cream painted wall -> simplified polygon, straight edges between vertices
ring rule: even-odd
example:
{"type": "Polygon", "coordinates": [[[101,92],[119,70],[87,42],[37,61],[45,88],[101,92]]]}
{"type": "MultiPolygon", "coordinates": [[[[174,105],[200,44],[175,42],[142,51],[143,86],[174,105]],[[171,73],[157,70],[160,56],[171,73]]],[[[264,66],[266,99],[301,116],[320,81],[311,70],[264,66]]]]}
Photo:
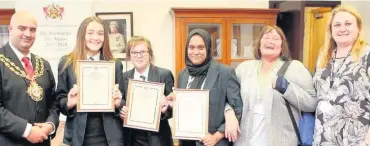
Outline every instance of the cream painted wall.
{"type": "Polygon", "coordinates": [[[9,1],[0,1],[0,9],[14,9],[15,7],[15,2],[9,1]]]}
{"type": "MultiPolygon", "coordinates": [[[[268,1],[266,0],[257,1],[243,0],[158,0],[154,1],[144,0],[120,0],[122,1],[114,0],[93,0],[93,12],[133,12],[134,35],[142,35],[148,38],[151,42],[154,50],[155,60],[156,60],[155,64],[164,68],[170,69],[174,74],[175,70],[174,25],[173,17],[170,12],[172,7],[190,7],[213,8],[268,8],[268,1]]],[[[0,0],[0,9],[15,9],[15,0],[11,1],[11,0],[6,1],[0,0]]],[[[49,0],[52,1],[72,1],[70,0],[49,0]]],[[[31,0],[36,2],[41,0],[31,0]]],[[[92,0],[84,0],[88,2],[92,0]]],[[[76,10],[76,16],[78,13],[76,10]]]]}
{"type": "Polygon", "coordinates": [[[156,65],[172,70],[173,74],[175,72],[174,31],[174,22],[173,17],[170,12],[171,7],[193,7],[226,8],[268,8],[268,1],[261,1],[239,0],[197,0],[172,0],[150,1],[134,1],[112,2],[108,2],[101,0],[94,2],[93,10],[96,12],[133,12],[134,18],[133,17],[134,25],[134,35],[142,35],[148,38],[152,43],[153,48],[156,62],[155,63],[156,65]]]}
{"type": "MultiPolygon", "coordinates": [[[[170,11],[172,7],[213,8],[268,8],[268,0],[151,0],[153,1],[147,0],[93,0],[93,12],[133,12],[134,35],[142,35],[146,37],[151,41],[154,51],[156,65],[169,69],[174,73],[175,69],[174,26],[173,16],[171,15],[170,11]]],[[[5,1],[0,0],[0,9],[14,8],[14,1],[9,0],[5,1]]],[[[59,0],[52,0],[57,1],[59,0]]]]}
{"type": "MultiPolygon", "coordinates": [[[[94,12],[133,12],[134,16],[134,35],[142,35],[148,37],[152,42],[154,49],[154,53],[156,57],[156,65],[172,70],[174,72],[175,67],[174,48],[174,26],[172,17],[170,13],[171,7],[194,7],[239,8],[268,8],[268,0],[263,0],[259,1],[255,0],[155,0],[157,1],[141,0],[138,1],[130,0],[115,1],[111,0],[108,1],[104,0],[94,0],[93,8],[94,12]]],[[[362,16],[364,22],[365,40],[370,43],[370,19],[370,15],[367,10],[370,3],[370,1],[362,1],[342,0],[342,4],[350,5],[357,9],[362,16]]],[[[0,0],[0,9],[10,9],[14,8],[14,0],[0,0]]]]}
{"type": "Polygon", "coordinates": [[[370,42],[370,15],[369,11],[370,1],[356,1],[342,0],[342,5],[349,5],[353,7],[361,14],[363,21],[364,34],[364,38],[369,44],[370,42]]]}

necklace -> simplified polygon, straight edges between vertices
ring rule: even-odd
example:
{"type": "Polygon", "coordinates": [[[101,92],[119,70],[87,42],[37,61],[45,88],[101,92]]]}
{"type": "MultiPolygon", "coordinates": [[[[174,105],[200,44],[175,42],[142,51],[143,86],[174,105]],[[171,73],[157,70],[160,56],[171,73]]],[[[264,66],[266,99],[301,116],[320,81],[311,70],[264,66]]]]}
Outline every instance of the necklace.
{"type": "Polygon", "coordinates": [[[337,56],[337,49],[335,49],[334,54],[334,58],[332,60],[331,70],[330,77],[330,87],[331,89],[334,83],[334,77],[338,77],[339,75],[338,73],[340,69],[341,69],[345,62],[346,62],[347,58],[349,58],[350,54],[350,52],[348,52],[348,53],[345,57],[343,61],[341,63],[337,68],[337,72],[334,72],[335,62],[335,60],[337,56]]]}

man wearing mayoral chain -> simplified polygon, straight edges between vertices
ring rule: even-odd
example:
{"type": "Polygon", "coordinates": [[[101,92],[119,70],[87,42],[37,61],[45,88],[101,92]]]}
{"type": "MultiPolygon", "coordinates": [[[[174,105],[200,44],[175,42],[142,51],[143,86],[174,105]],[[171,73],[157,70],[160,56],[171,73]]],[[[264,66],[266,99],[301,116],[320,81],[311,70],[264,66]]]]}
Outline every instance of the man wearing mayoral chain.
{"type": "Polygon", "coordinates": [[[50,65],[47,61],[36,55],[30,53],[30,49],[34,42],[35,38],[37,25],[36,20],[32,15],[26,12],[19,11],[12,16],[9,27],[9,41],[4,47],[0,48],[0,81],[1,85],[0,90],[0,146],[50,146],[50,137],[54,134],[59,122],[59,112],[56,106],[54,92],[55,86],[55,82],[50,65]]]}

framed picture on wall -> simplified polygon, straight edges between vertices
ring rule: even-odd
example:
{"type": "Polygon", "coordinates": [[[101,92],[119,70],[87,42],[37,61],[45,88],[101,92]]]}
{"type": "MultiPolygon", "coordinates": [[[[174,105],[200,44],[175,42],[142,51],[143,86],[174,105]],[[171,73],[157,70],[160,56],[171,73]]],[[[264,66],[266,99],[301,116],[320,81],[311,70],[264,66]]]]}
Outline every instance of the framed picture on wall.
{"type": "Polygon", "coordinates": [[[126,46],[128,41],[133,35],[133,13],[131,12],[99,12],[95,14],[104,21],[105,21],[106,28],[109,28],[109,39],[110,49],[114,57],[121,60],[125,60],[126,56],[126,46]]]}

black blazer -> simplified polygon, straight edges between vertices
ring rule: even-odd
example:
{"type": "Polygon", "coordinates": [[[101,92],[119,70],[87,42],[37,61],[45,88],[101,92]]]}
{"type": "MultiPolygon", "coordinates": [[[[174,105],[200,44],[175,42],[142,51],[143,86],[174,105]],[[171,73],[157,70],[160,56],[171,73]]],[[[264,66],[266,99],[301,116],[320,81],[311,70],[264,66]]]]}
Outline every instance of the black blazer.
{"type": "MultiPolygon", "coordinates": [[[[33,123],[52,122],[55,126],[56,130],[59,123],[59,111],[55,104],[55,98],[54,94],[55,84],[54,77],[50,65],[46,60],[42,59],[44,67],[44,74],[40,77],[36,79],[37,83],[43,88],[43,100],[36,102],[30,98],[26,91],[30,83],[30,81],[17,75],[0,61],[0,78],[1,83],[0,92],[0,145],[5,146],[19,146],[23,145],[36,146],[49,146],[51,141],[45,141],[40,144],[32,144],[22,137],[28,123],[33,124],[33,123]]],[[[22,64],[8,43],[0,49],[0,54],[2,54],[22,70],[24,69],[22,64]]],[[[31,53],[31,59],[32,65],[35,71],[36,62],[35,55],[31,53]]]]}
{"type": "MultiPolygon", "coordinates": [[[[240,92],[240,84],[236,77],[235,70],[231,68],[217,62],[213,60],[211,64],[207,73],[203,89],[209,89],[209,96],[210,94],[209,103],[209,118],[208,131],[212,134],[218,131],[224,134],[225,128],[225,120],[224,113],[226,102],[234,109],[237,119],[240,121],[242,115],[243,105],[240,92]]],[[[185,89],[188,82],[189,72],[186,68],[179,73],[178,87],[185,89]]],[[[226,146],[231,144],[224,138],[217,143],[216,146],[226,146]]],[[[201,143],[197,142],[197,145],[201,145],[201,143]]]]}
{"type": "MultiPolygon", "coordinates": [[[[168,119],[172,118],[172,108],[169,108],[167,112],[166,113],[161,115],[161,119],[160,123],[159,132],[154,132],[148,131],[149,145],[150,146],[173,146],[173,141],[170,127],[168,121],[168,119]]],[[[169,95],[172,91],[172,89],[174,86],[174,78],[172,73],[170,70],[162,68],[152,65],[150,65],[149,70],[148,77],[148,81],[156,82],[165,83],[165,88],[164,92],[165,96],[169,95]]],[[[123,94],[126,100],[128,84],[130,78],[133,79],[134,75],[135,69],[131,69],[131,70],[124,73],[123,76],[123,81],[122,85],[123,85],[125,90],[124,90],[123,94]]],[[[129,146],[133,144],[129,144],[132,142],[131,137],[132,129],[128,128],[124,128],[125,134],[125,146],[129,146]]]]}
{"type": "MultiPolygon", "coordinates": [[[[62,113],[67,116],[66,123],[65,123],[63,143],[68,145],[75,146],[81,146],[83,143],[85,132],[86,125],[87,121],[87,112],[76,113],[76,107],[68,111],[67,103],[68,97],[67,97],[70,90],[76,82],[76,78],[73,69],[72,65],[70,65],[63,70],[67,57],[68,56],[64,56],[60,61],[58,68],[58,83],[56,92],[57,100],[57,105],[62,113]]],[[[103,124],[106,137],[109,146],[123,146],[123,131],[122,129],[123,125],[122,121],[119,116],[120,108],[117,108],[115,113],[102,113],[103,117],[103,124]]],[[[115,66],[115,83],[118,83],[122,76],[122,69],[123,67],[121,61],[116,61],[115,66]]],[[[126,102],[122,99],[121,108],[124,104],[126,102]]],[[[120,91],[123,92],[122,84],[120,86],[120,91]]],[[[105,60],[101,54],[100,60],[105,60]]]]}

